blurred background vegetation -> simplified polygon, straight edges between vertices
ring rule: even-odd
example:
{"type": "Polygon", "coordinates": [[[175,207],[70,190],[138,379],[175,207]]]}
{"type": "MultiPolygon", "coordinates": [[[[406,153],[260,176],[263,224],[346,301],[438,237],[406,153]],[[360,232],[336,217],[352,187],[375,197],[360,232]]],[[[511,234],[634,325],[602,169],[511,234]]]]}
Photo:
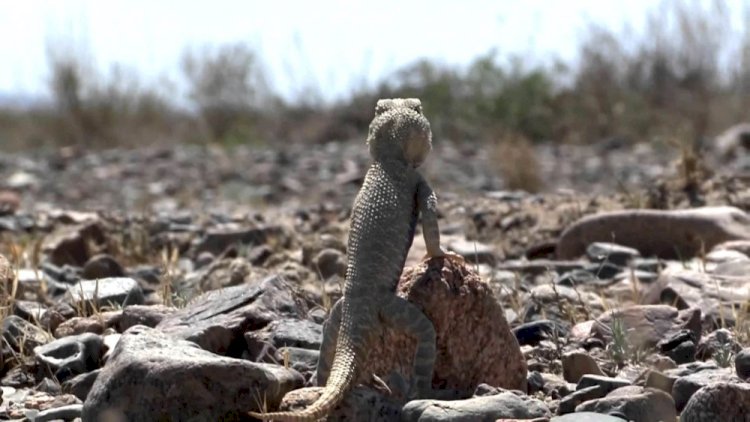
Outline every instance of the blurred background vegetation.
{"type": "Polygon", "coordinates": [[[644,33],[630,34],[592,25],[578,48],[578,61],[529,66],[522,57],[502,57],[492,50],[462,68],[424,60],[417,61],[383,78],[377,85],[353,90],[346,98],[330,101],[314,90],[294,101],[284,100],[271,86],[261,56],[243,43],[185,50],[180,66],[190,95],[186,104],[169,96],[170,81],[144,85],[139,75],[117,67],[107,74],[93,68],[91,59],[65,46],[48,45],[49,89],[53,102],[23,107],[0,107],[0,147],[7,149],[47,146],[75,145],[88,148],[183,142],[270,145],[289,142],[321,142],[362,138],[379,97],[420,97],[437,138],[465,142],[507,143],[522,154],[524,146],[542,142],[592,143],[604,140],[617,143],[664,142],[673,136],[699,143],[736,122],[750,120],[750,13],[745,13],[743,32],[730,31],[729,13],[720,1],[706,6],[696,2],[667,1],[650,12],[644,33]]]}

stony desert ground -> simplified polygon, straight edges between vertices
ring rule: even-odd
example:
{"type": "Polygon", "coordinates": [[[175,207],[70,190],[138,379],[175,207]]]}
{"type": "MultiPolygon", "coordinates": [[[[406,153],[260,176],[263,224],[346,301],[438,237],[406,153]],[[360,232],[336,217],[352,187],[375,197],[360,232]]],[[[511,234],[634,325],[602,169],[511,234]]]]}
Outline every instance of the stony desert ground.
{"type": "MultiPolygon", "coordinates": [[[[740,126],[697,150],[606,142],[588,146],[540,145],[514,158],[498,147],[438,141],[422,172],[438,194],[443,247],[464,256],[465,264],[441,259],[424,261],[424,244],[418,231],[399,284],[399,294],[421,307],[436,327],[438,353],[432,387],[453,393],[444,400],[406,400],[415,342],[393,327],[383,329],[371,354],[372,368],[389,388],[363,382],[341,403],[327,420],[368,421],[627,421],[750,421],[750,141],[750,127],[740,126]],[[539,188],[536,194],[513,188],[511,181],[539,188]]],[[[73,148],[0,155],[0,270],[2,339],[0,420],[184,421],[251,420],[246,411],[303,408],[319,394],[314,378],[323,321],[340,294],[345,272],[349,212],[370,160],[363,140],[345,143],[277,145],[263,148],[186,146],[91,151],[73,148]]]]}

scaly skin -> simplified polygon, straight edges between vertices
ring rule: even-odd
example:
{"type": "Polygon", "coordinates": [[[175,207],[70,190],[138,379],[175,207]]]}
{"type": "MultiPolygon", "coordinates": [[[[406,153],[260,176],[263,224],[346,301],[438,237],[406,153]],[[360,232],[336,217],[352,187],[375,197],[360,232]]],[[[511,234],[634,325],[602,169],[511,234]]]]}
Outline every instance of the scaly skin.
{"type": "Polygon", "coordinates": [[[439,245],[436,197],[427,183],[417,171],[431,149],[431,132],[428,120],[423,116],[419,99],[390,99],[378,101],[374,119],[371,124],[367,141],[373,162],[353,206],[348,247],[348,265],[343,296],[333,308],[324,328],[317,373],[318,385],[326,384],[322,395],[304,411],[249,414],[263,420],[290,421],[312,421],[327,415],[357,383],[374,375],[363,372],[376,328],[383,323],[407,331],[418,339],[414,372],[417,394],[423,396],[430,393],[435,353],[435,330],[430,320],[414,305],[394,294],[413,238],[418,216],[421,212],[423,232],[429,257],[445,256],[439,245]]]}

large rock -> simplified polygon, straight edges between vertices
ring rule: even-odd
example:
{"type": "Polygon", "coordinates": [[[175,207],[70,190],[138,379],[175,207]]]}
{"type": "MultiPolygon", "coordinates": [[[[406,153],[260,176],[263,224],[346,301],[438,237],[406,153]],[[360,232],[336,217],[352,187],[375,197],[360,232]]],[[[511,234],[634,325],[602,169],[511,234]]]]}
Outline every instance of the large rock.
{"type": "Polygon", "coordinates": [[[746,383],[719,382],[703,387],[694,394],[681,413],[680,422],[728,421],[746,421],[750,419],[750,384],[746,383]]]}
{"type": "Polygon", "coordinates": [[[273,321],[284,317],[302,319],[305,311],[299,308],[291,286],[279,276],[271,276],[252,285],[244,284],[223,289],[207,292],[192,300],[188,306],[164,317],[156,327],[164,332],[196,343],[206,350],[221,354],[239,356],[245,348],[244,332],[261,329],[273,321]]]}
{"type": "Polygon", "coordinates": [[[591,335],[606,342],[612,341],[612,331],[616,321],[621,323],[627,337],[627,344],[632,349],[649,349],[654,347],[663,339],[684,329],[690,330],[693,334],[695,339],[699,339],[701,334],[701,314],[700,309],[690,309],[682,311],[667,305],[638,305],[623,309],[609,311],[597,318],[591,329],[591,335]]]}
{"type": "Polygon", "coordinates": [[[264,399],[269,406],[276,406],[285,393],[301,386],[303,381],[300,374],[277,365],[265,364],[224,357],[202,350],[193,343],[173,338],[157,330],[142,326],[135,326],[124,333],[109,360],[98,376],[84,403],[83,421],[109,421],[113,420],[146,421],[172,420],[213,421],[230,417],[234,418],[248,410],[259,410],[264,399]]]}
{"type": "Polygon", "coordinates": [[[696,256],[725,241],[750,239],[750,216],[738,208],[732,207],[705,207],[682,210],[630,210],[609,212],[587,216],[579,220],[563,232],[556,247],[556,254],[559,259],[572,259],[583,255],[590,244],[596,242],[612,242],[637,249],[644,256],[656,256],[666,259],[683,259],[696,256]]]}
{"type": "Polygon", "coordinates": [[[408,422],[493,422],[502,418],[531,419],[551,416],[549,409],[543,402],[526,396],[517,395],[511,392],[502,392],[496,395],[477,397],[463,400],[449,401],[425,400],[415,400],[408,403],[403,407],[401,421],[408,422]]]}
{"type": "MultiPolygon", "coordinates": [[[[481,383],[504,388],[525,391],[527,367],[518,342],[507,324],[503,309],[494,298],[490,288],[470,267],[447,259],[437,258],[406,269],[400,280],[398,290],[399,294],[421,308],[434,325],[436,332],[437,353],[434,370],[433,387],[439,389],[453,389],[471,392],[481,383]]],[[[370,356],[375,374],[388,374],[393,370],[408,377],[413,371],[413,358],[417,342],[400,331],[384,328],[382,347],[374,348],[370,356]]]]}

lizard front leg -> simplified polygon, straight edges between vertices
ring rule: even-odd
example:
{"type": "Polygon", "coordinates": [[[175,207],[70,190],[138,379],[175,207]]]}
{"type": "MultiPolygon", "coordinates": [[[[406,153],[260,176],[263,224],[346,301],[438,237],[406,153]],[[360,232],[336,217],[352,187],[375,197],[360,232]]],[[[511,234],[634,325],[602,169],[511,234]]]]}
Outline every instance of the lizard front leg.
{"type": "Polygon", "coordinates": [[[463,264],[465,261],[463,257],[457,254],[450,252],[446,253],[440,246],[440,235],[438,221],[437,198],[434,192],[426,181],[421,177],[417,187],[418,208],[421,214],[423,235],[427,251],[427,253],[423,260],[427,260],[431,258],[442,257],[453,260],[455,262],[463,264]]]}

